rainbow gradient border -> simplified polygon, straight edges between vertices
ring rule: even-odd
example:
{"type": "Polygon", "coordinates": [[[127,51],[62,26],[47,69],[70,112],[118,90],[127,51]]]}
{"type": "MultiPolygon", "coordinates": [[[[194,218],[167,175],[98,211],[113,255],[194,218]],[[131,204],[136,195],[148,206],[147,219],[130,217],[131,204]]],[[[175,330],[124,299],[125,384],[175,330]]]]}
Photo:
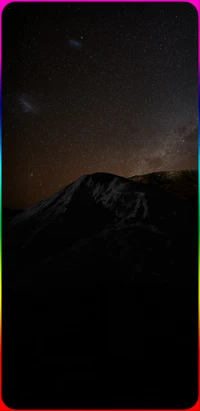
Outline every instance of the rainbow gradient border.
{"type": "MultiPolygon", "coordinates": [[[[11,408],[7,407],[4,403],[2,399],[2,99],[0,99],[0,411],[8,410],[12,410],[11,408]]],[[[198,364],[199,376],[200,374],[200,249],[199,251],[200,243],[200,197],[199,182],[198,185],[198,217],[199,215],[198,224],[198,290],[199,294],[198,307],[198,364]]],[[[1,31],[2,23],[2,12],[5,7],[9,4],[13,2],[41,2],[41,0],[0,0],[1,21],[0,22],[0,73],[2,73],[1,69],[2,67],[2,29],[1,31]]],[[[198,94],[199,98],[198,119],[200,119],[200,23],[198,17],[198,75],[199,83],[198,94]]],[[[185,2],[189,3],[194,6],[199,14],[200,10],[200,0],[188,0],[190,1],[182,0],[145,0],[145,2],[185,2]]],[[[192,408],[188,408],[188,410],[199,411],[200,409],[200,396],[199,394],[196,404],[192,408]]],[[[199,150],[200,138],[200,123],[198,126],[198,148],[199,150]]],[[[2,77],[0,74],[0,96],[2,96],[2,77]]],[[[98,1],[106,2],[107,0],[86,0],[87,2],[91,2],[98,1]]],[[[108,0],[109,2],[123,2],[123,0],[108,0]]],[[[198,170],[200,170],[200,155],[198,157],[198,170]]],[[[57,2],[54,0],[42,0],[42,2],[57,2]]],[[[198,386],[198,390],[200,395],[200,378],[199,377],[198,386]]],[[[81,2],[86,2],[83,0],[70,0],[68,1],[81,2]]],[[[198,181],[200,181],[200,171],[198,173],[198,181]]],[[[65,0],[57,0],[60,2],[68,2],[65,0]]],[[[142,2],[142,0],[134,0],[134,2],[142,2]]],[[[132,2],[132,0],[124,0],[127,2],[132,2]]],[[[172,410],[164,410],[167,411],[174,411],[172,410]]],[[[42,411],[41,409],[36,411],[42,411]]]]}

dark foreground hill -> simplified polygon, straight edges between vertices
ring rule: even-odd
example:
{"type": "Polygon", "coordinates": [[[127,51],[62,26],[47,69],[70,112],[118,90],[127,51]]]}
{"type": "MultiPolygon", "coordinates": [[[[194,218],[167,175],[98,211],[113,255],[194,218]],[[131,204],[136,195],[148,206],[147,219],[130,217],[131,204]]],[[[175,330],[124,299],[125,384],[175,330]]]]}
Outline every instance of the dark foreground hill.
{"type": "Polygon", "coordinates": [[[189,205],[182,199],[167,192],[154,185],[140,183],[109,174],[98,173],[82,177],[50,198],[17,215],[3,231],[3,397],[10,408],[72,408],[101,408],[128,409],[139,408],[190,408],[197,398],[197,207],[189,205]]]}

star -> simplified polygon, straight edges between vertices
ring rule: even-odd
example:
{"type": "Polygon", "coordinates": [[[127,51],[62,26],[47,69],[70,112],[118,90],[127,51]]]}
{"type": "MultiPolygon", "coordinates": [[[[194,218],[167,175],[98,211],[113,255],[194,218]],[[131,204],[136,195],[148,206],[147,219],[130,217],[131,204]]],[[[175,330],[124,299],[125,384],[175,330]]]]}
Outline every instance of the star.
{"type": "Polygon", "coordinates": [[[188,3],[156,3],[152,5],[145,3],[64,3],[54,3],[47,10],[45,3],[31,3],[33,13],[27,14],[24,3],[14,3],[4,12],[4,23],[3,104],[4,132],[3,138],[7,164],[4,176],[4,186],[8,188],[3,200],[12,207],[25,208],[48,196],[50,181],[52,185],[51,194],[88,172],[108,172],[126,177],[136,174],[147,174],[151,172],[197,168],[197,149],[198,133],[197,118],[198,106],[197,33],[196,9],[188,11],[188,3]],[[17,173],[18,189],[13,182],[13,177],[17,173]],[[26,190],[28,179],[30,192],[26,190]],[[44,14],[37,11],[40,6],[44,14]],[[19,199],[19,187],[22,193],[19,199]],[[15,47],[12,39],[16,38],[15,47]]]}

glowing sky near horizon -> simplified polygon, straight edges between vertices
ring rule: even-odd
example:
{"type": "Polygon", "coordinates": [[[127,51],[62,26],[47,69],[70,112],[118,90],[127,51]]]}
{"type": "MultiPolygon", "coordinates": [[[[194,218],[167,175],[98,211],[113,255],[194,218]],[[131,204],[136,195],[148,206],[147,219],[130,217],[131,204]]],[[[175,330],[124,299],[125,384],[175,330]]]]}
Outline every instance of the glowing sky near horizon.
{"type": "Polygon", "coordinates": [[[137,174],[143,174],[155,171],[197,168],[197,80],[197,13],[189,3],[137,3],[48,3],[11,3],[3,12],[3,205],[12,208],[25,208],[50,195],[85,174],[99,171],[113,173],[127,177],[137,174]]]}

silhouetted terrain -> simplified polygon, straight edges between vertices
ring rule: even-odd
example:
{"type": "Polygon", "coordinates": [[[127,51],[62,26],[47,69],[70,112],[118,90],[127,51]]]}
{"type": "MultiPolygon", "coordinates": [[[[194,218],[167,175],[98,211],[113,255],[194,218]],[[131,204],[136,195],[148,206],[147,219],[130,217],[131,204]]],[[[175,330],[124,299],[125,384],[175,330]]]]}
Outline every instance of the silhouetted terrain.
{"type": "Polygon", "coordinates": [[[176,195],[180,198],[189,202],[196,206],[198,205],[198,170],[184,170],[182,171],[155,172],[150,174],[139,176],[134,176],[130,178],[132,181],[150,184],[157,185],[161,188],[176,195]]]}
{"type": "Polygon", "coordinates": [[[3,207],[2,211],[2,215],[4,223],[8,223],[9,222],[17,215],[24,210],[15,210],[3,207]]]}
{"type": "Polygon", "coordinates": [[[143,183],[104,173],[97,173],[82,177],[50,198],[17,215],[4,229],[3,241],[3,398],[7,405],[14,408],[94,408],[160,408],[189,408],[197,401],[197,206],[184,201],[181,195],[174,195],[148,180],[143,183]]]}

